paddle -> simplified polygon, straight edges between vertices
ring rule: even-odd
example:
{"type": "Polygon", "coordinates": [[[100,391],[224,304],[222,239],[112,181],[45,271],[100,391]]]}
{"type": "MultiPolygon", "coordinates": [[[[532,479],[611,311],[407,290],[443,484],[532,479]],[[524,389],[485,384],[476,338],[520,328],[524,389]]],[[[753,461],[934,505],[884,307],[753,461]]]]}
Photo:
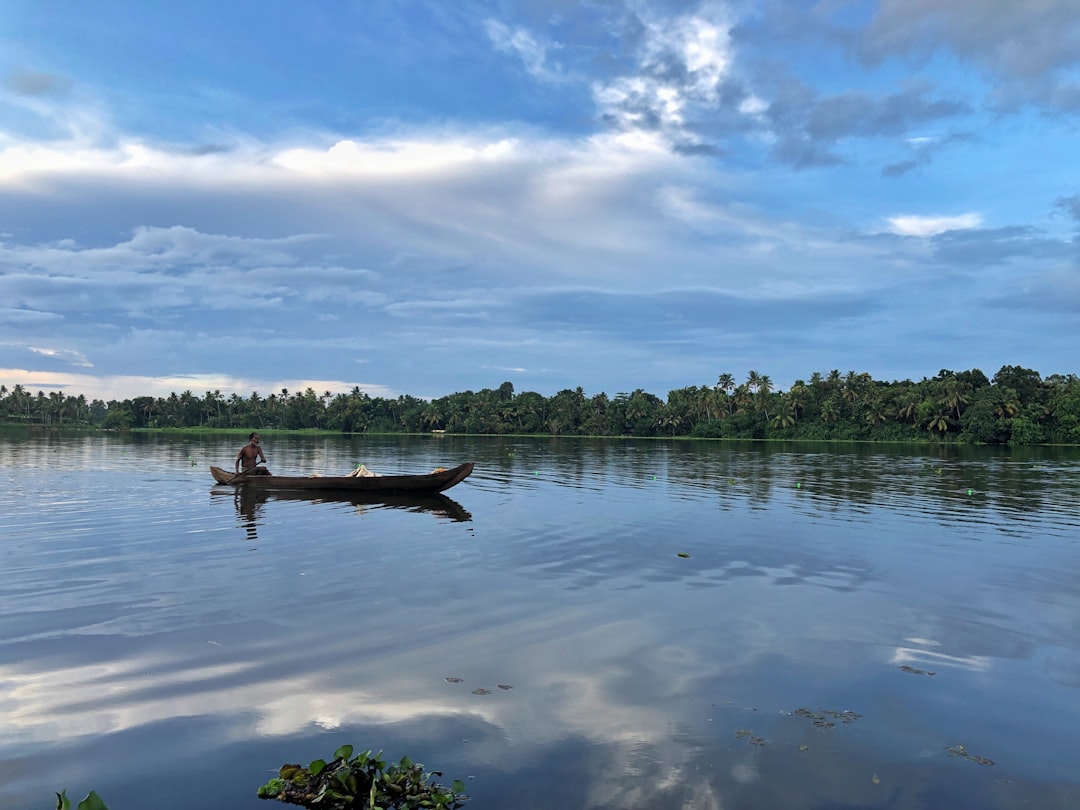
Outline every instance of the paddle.
{"type": "Polygon", "coordinates": [[[266,463],[263,461],[258,461],[255,465],[233,475],[233,476],[223,483],[228,484],[233,483],[237,479],[250,473],[260,465],[266,463]]]}

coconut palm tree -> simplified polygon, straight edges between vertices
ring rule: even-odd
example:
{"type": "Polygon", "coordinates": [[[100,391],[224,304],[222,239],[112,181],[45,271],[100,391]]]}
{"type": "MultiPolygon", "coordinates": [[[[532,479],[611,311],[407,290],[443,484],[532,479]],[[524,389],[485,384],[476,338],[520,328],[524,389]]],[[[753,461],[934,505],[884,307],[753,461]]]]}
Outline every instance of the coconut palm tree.
{"type": "Polygon", "coordinates": [[[884,423],[887,419],[883,402],[879,399],[874,399],[867,403],[868,409],[864,417],[866,422],[872,427],[877,427],[884,423]]]}
{"type": "Polygon", "coordinates": [[[950,425],[947,413],[939,411],[931,417],[926,428],[932,432],[935,430],[942,434],[946,433],[949,429],[950,425]]]}

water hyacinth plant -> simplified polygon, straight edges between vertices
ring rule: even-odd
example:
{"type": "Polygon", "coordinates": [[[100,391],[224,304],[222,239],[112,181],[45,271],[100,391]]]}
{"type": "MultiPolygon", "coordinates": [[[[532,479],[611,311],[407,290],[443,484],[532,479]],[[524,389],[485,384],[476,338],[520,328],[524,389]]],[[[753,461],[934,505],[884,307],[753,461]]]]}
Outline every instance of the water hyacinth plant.
{"type": "Polygon", "coordinates": [[[369,749],[354,756],[352,745],[344,745],[335,751],[333,760],[328,763],[320,759],[314,760],[306,767],[296,764],[286,764],[281,767],[278,776],[259,788],[258,796],[318,810],[350,810],[364,808],[371,810],[452,810],[461,806],[466,800],[463,783],[456,779],[449,789],[434,782],[433,778],[442,776],[441,772],[425,772],[422,765],[404,757],[397,763],[388,764],[381,757],[382,752],[373,755],[369,749]]]}
{"type": "MultiPolygon", "coordinates": [[[[318,758],[305,767],[297,764],[285,764],[279,770],[279,775],[258,789],[257,797],[320,810],[456,810],[467,800],[464,783],[455,779],[450,788],[435,783],[433,778],[442,776],[441,772],[425,772],[422,765],[405,756],[397,763],[388,764],[381,758],[382,752],[373,755],[369,749],[353,757],[353,745],[344,745],[335,751],[333,760],[328,763],[318,758]]],[[[108,810],[106,803],[92,790],[74,810],[108,810]]],[[[56,810],[73,810],[65,790],[57,794],[56,810]]]]}
{"type": "MultiPolygon", "coordinates": [[[[106,805],[96,792],[92,791],[77,805],[76,810],[108,810],[106,805]]],[[[66,790],[56,794],[57,798],[56,810],[71,810],[71,802],[66,795],[66,790]]]]}

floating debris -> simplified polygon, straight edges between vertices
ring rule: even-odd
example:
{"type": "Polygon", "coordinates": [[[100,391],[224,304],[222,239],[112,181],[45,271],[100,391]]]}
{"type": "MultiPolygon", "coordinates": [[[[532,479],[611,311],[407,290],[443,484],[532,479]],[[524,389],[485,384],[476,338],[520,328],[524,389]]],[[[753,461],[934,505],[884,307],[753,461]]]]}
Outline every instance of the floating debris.
{"type": "Polygon", "coordinates": [[[503,684],[499,684],[498,683],[497,688],[505,691],[513,689],[513,685],[503,684]]]}
{"type": "Polygon", "coordinates": [[[481,687],[476,689],[472,690],[472,694],[477,695],[488,695],[493,694],[491,690],[481,687]]]}
{"type": "Polygon", "coordinates": [[[678,551],[677,556],[681,558],[688,558],[691,556],[687,553],[683,552],[679,552],[678,551]]]}
{"type": "Polygon", "coordinates": [[[739,730],[734,733],[737,739],[748,739],[751,744],[758,746],[765,746],[765,741],[762,737],[754,735],[751,730],[739,730]]]}
{"type": "Polygon", "coordinates": [[[453,684],[462,683],[463,679],[459,677],[452,676],[448,676],[443,679],[447,682],[453,684]]]}
{"type": "Polygon", "coordinates": [[[961,757],[974,762],[980,765],[989,766],[995,765],[994,761],[987,758],[969,753],[963,745],[960,744],[944,748],[950,755],[961,757]]]}
{"type": "Polygon", "coordinates": [[[798,708],[792,714],[811,719],[814,726],[820,728],[833,728],[839,722],[845,724],[851,724],[863,716],[853,711],[840,711],[825,709],[815,712],[806,708],[798,708]]]}
{"type": "Polygon", "coordinates": [[[903,665],[898,668],[904,672],[912,674],[932,676],[930,677],[936,676],[936,671],[928,671],[916,668],[907,665],[903,665]]]}

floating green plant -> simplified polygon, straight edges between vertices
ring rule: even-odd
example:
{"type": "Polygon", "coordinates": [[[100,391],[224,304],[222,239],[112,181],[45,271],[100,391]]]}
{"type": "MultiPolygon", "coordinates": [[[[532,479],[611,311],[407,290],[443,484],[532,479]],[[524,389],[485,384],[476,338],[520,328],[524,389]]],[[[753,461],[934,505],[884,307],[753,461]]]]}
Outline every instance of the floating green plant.
{"type": "MultiPolygon", "coordinates": [[[[76,810],[109,810],[103,801],[93,790],[77,805],[76,810]]],[[[56,794],[57,798],[56,810],[70,810],[71,806],[71,801],[66,795],[66,790],[56,794]]]]}
{"type": "Polygon", "coordinates": [[[952,756],[960,757],[984,766],[991,766],[995,765],[994,761],[982,756],[972,754],[966,750],[965,745],[958,744],[944,749],[952,756]]]}
{"type": "Polygon", "coordinates": [[[822,709],[818,713],[805,708],[798,708],[792,714],[810,719],[815,727],[822,728],[832,728],[839,722],[846,724],[852,724],[863,716],[853,711],[840,711],[828,709],[822,709]]]}
{"type": "Polygon", "coordinates": [[[279,775],[258,789],[259,798],[272,799],[317,810],[350,810],[354,808],[413,810],[421,808],[436,810],[459,808],[466,800],[463,782],[454,779],[450,788],[434,783],[433,777],[441,777],[441,772],[425,772],[422,765],[404,757],[396,764],[387,764],[381,757],[381,752],[373,755],[369,749],[353,757],[353,746],[346,745],[337,749],[330,764],[318,758],[305,767],[298,764],[284,764],[279,771],[279,775]]]}

